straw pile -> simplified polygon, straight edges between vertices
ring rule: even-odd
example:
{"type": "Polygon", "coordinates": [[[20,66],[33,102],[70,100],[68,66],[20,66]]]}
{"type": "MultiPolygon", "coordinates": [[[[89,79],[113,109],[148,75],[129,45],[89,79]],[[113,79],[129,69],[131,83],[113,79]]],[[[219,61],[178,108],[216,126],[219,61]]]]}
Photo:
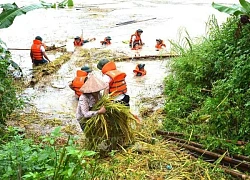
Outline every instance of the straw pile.
{"type": "Polygon", "coordinates": [[[101,98],[97,104],[93,108],[93,110],[99,110],[103,105],[106,109],[106,113],[101,115],[95,116],[86,121],[86,125],[84,130],[86,137],[88,140],[87,147],[92,150],[108,151],[121,148],[127,145],[133,141],[132,125],[135,125],[136,119],[131,113],[128,107],[122,104],[118,103],[114,103],[111,97],[106,95],[101,98]]]}
{"type": "Polygon", "coordinates": [[[74,54],[78,55],[77,56],[77,58],[75,62],[74,60],[74,64],[79,67],[83,66],[84,62],[85,64],[89,64],[89,66],[93,68],[94,66],[96,69],[96,63],[101,59],[105,58],[109,60],[116,61],[121,61],[121,58],[125,57],[127,55],[122,52],[115,52],[109,49],[102,49],[94,48],[88,49],[76,48],[77,51],[74,54]]]}
{"type": "Polygon", "coordinates": [[[29,84],[30,85],[32,86],[36,84],[43,76],[52,74],[53,73],[60,69],[60,68],[63,64],[69,60],[70,60],[72,54],[68,53],[65,53],[56,59],[52,62],[44,65],[41,65],[34,67],[33,71],[33,75],[31,80],[29,84]]]}
{"type": "Polygon", "coordinates": [[[101,159],[99,164],[105,171],[99,179],[132,179],[136,180],[140,179],[155,180],[215,180],[219,179],[223,180],[228,179],[234,179],[226,174],[216,165],[205,162],[199,159],[193,159],[184,149],[177,146],[172,142],[165,139],[155,133],[155,129],[161,129],[161,123],[159,120],[165,116],[161,109],[158,110],[143,119],[140,126],[134,134],[134,143],[122,151],[111,151],[108,157],[101,159]],[[112,172],[108,178],[107,176],[107,172],[112,172]]]}

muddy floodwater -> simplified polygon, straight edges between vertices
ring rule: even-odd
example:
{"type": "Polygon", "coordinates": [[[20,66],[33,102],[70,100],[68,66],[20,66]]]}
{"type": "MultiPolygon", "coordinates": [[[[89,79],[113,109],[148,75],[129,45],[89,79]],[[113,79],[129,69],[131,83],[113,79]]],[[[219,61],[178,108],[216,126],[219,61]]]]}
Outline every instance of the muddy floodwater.
{"type": "MultiPolygon", "coordinates": [[[[206,23],[210,15],[214,14],[220,23],[226,20],[227,15],[219,12],[211,7],[211,0],[193,0],[189,1],[179,0],[151,0],[131,1],[133,0],[119,1],[112,0],[106,1],[83,1],[77,0],[73,8],[55,9],[40,9],[29,12],[25,15],[17,17],[14,22],[9,28],[0,30],[0,38],[7,44],[8,48],[25,48],[29,49],[35,36],[39,35],[42,37],[46,45],[54,45],[59,46],[72,44],[75,36],[80,36],[83,32],[83,37],[88,38],[96,37],[96,41],[85,44],[82,48],[87,49],[98,48],[98,51],[110,49],[114,52],[122,53],[130,57],[134,57],[134,53],[129,49],[127,42],[132,34],[139,28],[143,30],[142,39],[145,45],[140,53],[141,56],[148,55],[158,55],[170,52],[171,47],[168,40],[173,40],[177,41],[180,35],[180,29],[185,28],[192,38],[198,37],[205,34],[206,23]],[[161,38],[166,42],[167,46],[166,50],[159,52],[154,49],[156,38],[161,38]],[[107,48],[100,45],[100,41],[106,36],[111,36],[112,40],[112,45],[107,48]],[[141,22],[118,26],[116,24],[133,20],[141,22]]],[[[72,90],[68,87],[68,83],[74,79],[76,70],[80,68],[74,65],[75,51],[72,55],[72,59],[62,66],[59,71],[43,79],[32,88],[27,88],[21,96],[26,97],[27,108],[24,110],[29,113],[35,109],[44,118],[60,119],[62,121],[60,125],[65,125],[74,124],[77,101],[72,90]]],[[[131,58],[130,60],[123,62],[117,62],[117,68],[127,73],[126,79],[128,86],[128,93],[131,98],[131,110],[137,114],[142,105],[140,102],[144,98],[156,98],[163,94],[163,81],[170,71],[168,67],[169,59],[150,59],[136,60],[131,58]],[[138,63],[144,63],[147,71],[147,75],[142,77],[134,77],[133,70],[138,63]]],[[[32,66],[28,50],[11,50],[13,60],[20,65],[24,72],[25,77],[29,77],[32,73],[32,66]]],[[[29,0],[20,0],[15,2],[20,6],[26,5],[38,2],[29,0]]],[[[96,62],[87,64],[93,68],[93,74],[101,77],[101,74],[96,67],[96,62]]],[[[239,2],[235,0],[220,0],[214,2],[228,5],[239,2]]],[[[52,61],[61,54],[47,52],[47,54],[52,61]]],[[[51,130],[50,126],[45,124],[45,127],[41,128],[44,133],[51,130]]],[[[160,106],[165,102],[161,101],[153,106],[160,106]]],[[[12,2],[8,0],[1,0],[2,3],[12,2]]],[[[57,2],[49,0],[48,2],[57,2]]]]}

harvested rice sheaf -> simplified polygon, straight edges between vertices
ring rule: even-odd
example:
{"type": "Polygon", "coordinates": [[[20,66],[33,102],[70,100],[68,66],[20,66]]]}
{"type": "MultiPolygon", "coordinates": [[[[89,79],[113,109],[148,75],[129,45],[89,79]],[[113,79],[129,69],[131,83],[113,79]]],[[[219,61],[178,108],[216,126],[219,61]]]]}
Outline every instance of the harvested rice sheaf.
{"type": "Polygon", "coordinates": [[[126,106],[120,103],[115,103],[110,96],[104,95],[99,101],[93,108],[93,110],[99,110],[103,105],[106,109],[106,113],[100,115],[94,116],[86,121],[86,125],[84,130],[86,137],[88,140],[87,146],[92,150],[101,150],[108,151],[121,148],[127,145],[133,141],[133,127],[135,127],[136,121],[135,117],[133,115],[130,111],[129,107],[126,106]]]}

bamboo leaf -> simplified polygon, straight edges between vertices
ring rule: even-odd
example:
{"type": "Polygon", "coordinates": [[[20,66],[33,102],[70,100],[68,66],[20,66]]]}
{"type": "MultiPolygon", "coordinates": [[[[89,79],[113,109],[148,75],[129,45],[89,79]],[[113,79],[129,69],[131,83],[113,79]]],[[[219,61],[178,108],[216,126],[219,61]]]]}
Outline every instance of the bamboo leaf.
{"type": "Polygon", "coordinates": [[[27,6],[22,7],[20,8],[14,3],[12,4],[6,4],[2,5],[1,3],[0,7],[4,9],[0,15],[0,29],[5,28],[7,28],[13,24],[15,18],[18,16],[25,14],[30,11],[41,8],[43,8],[45,7],[41,4],[34,4],[27,6]]]}
{"type": "Polygon", "coordinates": [[[226,14],[238,16],[241,14],[245,14],[244,13],[241,6],[237,5],[235,5],[235,4],[230,7],[229,7],[219,4],[213,2],[212,5],[212,7],[216,9],[221,12],[228,13],[226,14]]]}
{"type": "Polygon", "coordinates": [[[241,5],[244,9],[246,14],[249,15],[250,13],[250,3],[244,0],[239,0],[239,1],[241,5]]]}
{"type": "Polygon", "coordinates": [[[64,0],[58,4],[58,7],[63,8],[67,5],[68,1],[69,0],[64,0]]]}
{"type": "Polygon", "coordinates": [[[54,6],[52,3],[48,3],[42,0],[40,0],[40,2],[44,7],[51,8],[54,6]]]}

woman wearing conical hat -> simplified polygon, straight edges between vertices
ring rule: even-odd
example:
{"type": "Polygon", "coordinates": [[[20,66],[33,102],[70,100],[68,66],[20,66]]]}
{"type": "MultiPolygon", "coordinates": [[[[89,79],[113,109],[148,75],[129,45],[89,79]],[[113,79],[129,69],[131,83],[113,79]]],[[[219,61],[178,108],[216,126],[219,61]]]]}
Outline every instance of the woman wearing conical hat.
{"type": "Polygon", "coordinates": [[[106,111],[105,107],[101,107],[100,109],[96,111],[91,111],[92,107],[96,104],[101,97],[100,91],[106,88],[107,88],[108,84],[105,83],[93,75],[90,75],[88,79],[85,83],[80,89],[80,90],[82,93],[82,94],[79,98],[76,115],[77,119],[80,123],[83,130],[84,128],[84,122],[83,124],[80,122],[82,118],[83,119],[87,119],[99,114],[104,114],[106,111]]]}

